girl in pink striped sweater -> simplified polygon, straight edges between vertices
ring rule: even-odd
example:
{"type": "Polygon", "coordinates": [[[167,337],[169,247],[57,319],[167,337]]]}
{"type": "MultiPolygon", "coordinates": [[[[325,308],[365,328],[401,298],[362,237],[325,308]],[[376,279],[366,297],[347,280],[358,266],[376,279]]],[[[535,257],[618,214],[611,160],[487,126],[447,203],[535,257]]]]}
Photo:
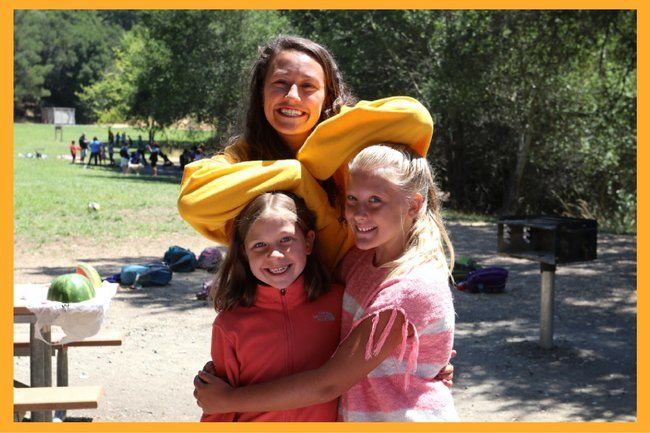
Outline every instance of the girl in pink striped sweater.
{"type": "Polygon", "coordinates": [[[346,256],[341,266],[341,275],[346,285],[343,306],[341,342],[333,357],[319,368],[262,384],[232,388],[207,372],[199,372],[210,397],[201,401],[205,412],[260,411],[288,409],[325,402],[340,396],[339,419],[345,421],[458,421],[450,389],[434,376],[449,362],[453,343],[454,309],[448,282],[449,273],[446,251],[450,256],[449,263],[453,263],[453,250],[440,216],[439,193],[427,161],[405,146],[395,145],[373,145],[360,152],[349,164],[345,215],[357,245],[346,256]]]}

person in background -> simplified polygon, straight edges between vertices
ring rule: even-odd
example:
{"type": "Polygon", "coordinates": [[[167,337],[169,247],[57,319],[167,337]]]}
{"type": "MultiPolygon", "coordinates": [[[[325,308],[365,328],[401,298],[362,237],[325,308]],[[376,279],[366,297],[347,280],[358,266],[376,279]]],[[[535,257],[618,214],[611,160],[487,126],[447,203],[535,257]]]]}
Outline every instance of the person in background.
{"type": "Polygon", "coordinates": [[[76,159],[77,147],[74,140],[72,140],[69,148],[72,159],[72,164],[74,164],[76,159]]]}
{"type": "Polygon", "coordinates": [[[108,147],[109,163],[112,167],[114,164],[114,157],[113,159],[114,152],[115,140],[115,136],[110,127],[109,126],[108,135],[108,147]]]}
{"type": "Polygon", "coordinates": [[[130,155],[130,159],[128,165],[128,169],[136,172],[136,175],[140,175],[140,171],[142,168],[142,166],[140,154],[136,151],[132,151],[130,155]]]}
{"type": "Polygon", "coordinates": [[[150,161],[152,169],[152,175],[157,177],[158,173],[158,167],[157,169],[158,157],[160,152],[160,148],[158,142],[154,142],[151,150],[150,157],[150,161]]]}
{"type": "Polygon", "coordinates": [[[86,168],[91,162],[94,159],[95,164],[93,165],[97,166],[98,164],[98,160],[100,157],[101,149],[101,145],[102,143],[96,138],[98,137],[93,137],[93,139],[90,143],[89,145],[90,149],[90,154],[88,162],[86,165],[86,168]]]}
{"type": "Polygon", "coordinates": [[[107,146],[105,142],[100,142],[100,163],[101,165],[105,165],[107,160],[107,146]]]}
{"type": "Polygon", "coordinates": [[[124,175],[128,174],[129,166],[129,158],[130,160],[129,150],[127,145],[124,141],[120,149],[120,166],[122,170],[122,174],[124,175]]]}
{"type": "Polygon", "coordinates": [[[146,161],[146,154],[147,146],[142,139],[142,135],[139,135],[136,142],[137,147],[137,151],[140,155],[144,165],[148,165],[146,161]]]}
{"type": "Polygon", "coordinates": [[[192,154],[189,149],[185,148],[179,158],[179,160],[181,171],[183,171],[185,167],[188,163],[192,162],[193,160],[192,154]]]}
{"type": "Polygon", "coordinates": [[[88,148],[88,142],[86,138],[85,133],[81,133],[83,134],[79,137],[78,143],[80,148],[80,161],[82,165],[84,163],[88,148]]]}

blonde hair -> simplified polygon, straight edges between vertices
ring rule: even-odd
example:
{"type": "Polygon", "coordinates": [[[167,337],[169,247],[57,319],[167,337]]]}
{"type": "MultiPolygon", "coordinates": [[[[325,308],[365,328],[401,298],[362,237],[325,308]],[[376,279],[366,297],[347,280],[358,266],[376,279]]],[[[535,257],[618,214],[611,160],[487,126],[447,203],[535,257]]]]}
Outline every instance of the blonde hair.
{"type": "Polygon", "coordinates": [[[433,262],[451,273],[454,261],[454,250],[444,225],[441,213],[440,191],[435,183],[432,169],[427,160],[416,153],[407,146],[396,144],[376,144],[363,149],[350,162],[348,166],[350,173],[362,171],[367,172],[378,173],[403,191],[409,200],[418,192],[424,200],[406,237],[404,252],[399,258],[384,265],[392,269],[387,277],[407,274],[418,266],[428,262],[433,262]]]}

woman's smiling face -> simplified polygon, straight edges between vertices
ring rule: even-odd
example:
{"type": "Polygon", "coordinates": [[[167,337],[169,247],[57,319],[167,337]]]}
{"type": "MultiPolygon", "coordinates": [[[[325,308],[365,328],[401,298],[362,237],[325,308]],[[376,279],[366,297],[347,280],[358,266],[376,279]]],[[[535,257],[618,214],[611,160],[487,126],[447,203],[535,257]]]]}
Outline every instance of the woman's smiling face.
{"type": "Polygon", "coordinates": [[[293,151],[297,152],[318,122],[320,118],[326,97],[325,76],[324,70],[316,60],[307,54],[299,51],[287,50],[276,55],[271,64],[265,78],[263,90],[264,112],[267,120],[285,142],[293,151]]]}

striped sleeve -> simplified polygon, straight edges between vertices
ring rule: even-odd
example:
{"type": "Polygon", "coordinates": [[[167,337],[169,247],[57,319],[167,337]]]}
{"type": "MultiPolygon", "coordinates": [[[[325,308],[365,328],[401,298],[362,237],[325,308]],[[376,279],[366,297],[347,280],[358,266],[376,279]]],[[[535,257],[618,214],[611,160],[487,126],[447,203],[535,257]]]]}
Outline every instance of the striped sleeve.
{"type": "MultiPolygon", "coordinates": [[[[374,300],[370,304],[361,317],[354,321],[352,329],[368,318],[372,319],[372,330],[365,349],[366,360],[379,353],[398,314],[402,314],[405,320],[402,329],[402,341],[392,361],[402,366],[403,382],[404,389],[408,388],[411,374],[416,374],[420,377],[433,378],[448,362],[453,344],[454,319],[453,304],[450,291],[445,281],[436,283],[419,278],[411,278],[407,276],[389,280],[383,284],[374,300]],[[387,326],[381,331],[381,335],[376,336],[376,329],[380,313],[392,310],[387,326]]],[[[381,375],[381,371],[370,373],[375,376],[381,375]]]]}

